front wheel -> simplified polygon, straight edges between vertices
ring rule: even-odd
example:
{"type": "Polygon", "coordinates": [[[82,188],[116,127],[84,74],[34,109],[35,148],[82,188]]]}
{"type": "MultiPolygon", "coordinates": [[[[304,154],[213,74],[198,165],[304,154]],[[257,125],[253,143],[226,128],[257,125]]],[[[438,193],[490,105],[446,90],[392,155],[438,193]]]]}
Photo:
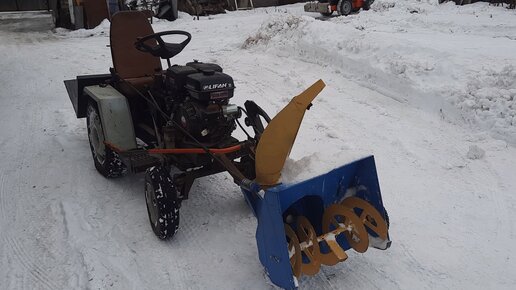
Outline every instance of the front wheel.
{"type": "Polygon", "coordinates": [[[179,225],[179,210],[181,201],[178,197],[178,192],[166,167],[158,166],[147,169],[145,176],[145,197],[149,219],[153,231],[157,237],[163,240],[171,238],[178,231],[179,225]]]}
{"type": "Polygon", "coordinates": [[[92,101],[87,105],[87,128],[90,147],[95,166],[98,172],[107,178],[111,178],[123,176],[127,172],[127,168],[120,158],[118,154],[105,145],[105,140],[104,131],[100,115],[98,109],[97,104],[92,101]]]}
{"type": "Polygon", "coordinates": [[[348,15],[353,11],[352,1],[350,0],[340,0],[337,7],[338,9],[339,15],[347,16],[348,15]]]}

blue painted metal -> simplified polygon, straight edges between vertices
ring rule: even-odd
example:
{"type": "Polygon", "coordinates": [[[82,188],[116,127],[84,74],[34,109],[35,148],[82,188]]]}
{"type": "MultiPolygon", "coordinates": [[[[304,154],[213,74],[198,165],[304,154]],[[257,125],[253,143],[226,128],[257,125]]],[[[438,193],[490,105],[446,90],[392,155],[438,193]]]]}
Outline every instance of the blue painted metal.
{"type": "MultiPolygon", "coordinates": [[[[260,260],[272,282],[278,286],[287,289],[296,289],[287,249],[287,242],[284,230],[284,218],[287,214],[302,215],[309,219],[318,235],[322,234],[321,223],[323,212],[330,205],[339,202],[346,197],[353,195],[363,199],[375,207],[382,216],[386,216],[381,197],[375,164],[373,155],[337,168],[325,174],[294,184],[281,184],[260,192],[256,184],[249,189],[242,188],[245,197],[258,221],[256,237],[260,260]]],[[[351,248],[344,237],[336,240],[345,251],[351,248]]],[[[324,252],[328,249],[320,248],[324,252]]]]}

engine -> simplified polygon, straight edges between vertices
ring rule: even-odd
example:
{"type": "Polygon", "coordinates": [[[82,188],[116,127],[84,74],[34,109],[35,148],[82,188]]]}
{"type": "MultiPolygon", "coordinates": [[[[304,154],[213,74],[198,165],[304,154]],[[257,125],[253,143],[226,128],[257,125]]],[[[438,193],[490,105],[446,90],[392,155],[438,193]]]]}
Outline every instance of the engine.
{"type": "MultiPolygon", "coordinates": [[[[236,119],[240,117],[240,111],[236,105],[229,104],[229,100],[233,97],[234,85],[232,77],[222,72],[222,68],[218,65],[194,61],[182,66],[176,65],[167,69],[165,80],[167,91],[169,109],[174,120],[200,142],[209,147],[221,147],[230,145],[236,141],[230,136],[236,128],[236,119]]],[[[175,138],[175,147],[199,147],[189,138],[175,138]]]]}

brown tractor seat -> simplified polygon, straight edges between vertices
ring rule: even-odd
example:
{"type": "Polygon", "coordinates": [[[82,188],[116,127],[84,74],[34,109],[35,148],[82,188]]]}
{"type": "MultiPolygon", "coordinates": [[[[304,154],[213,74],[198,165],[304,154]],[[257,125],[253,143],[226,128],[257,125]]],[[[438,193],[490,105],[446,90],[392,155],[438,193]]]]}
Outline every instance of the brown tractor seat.
{"type": "MultiPolygon", "coordinates": [[[[130,78],[125,78],[124,81],[130,83],[132,86],[141,91],[142,90],[147,86],[151,86],[154,80],[154,78],[150,76],[144,76],[146,77],[130,78]]],[[[129,92],[129,94],[135,94],[134,89],[130,88],[126,89],[128,90],[123,90],[129,92]]],[[[122,84],[123,88],[124,87],[126,86],[123,86],[128,84],[122,84]]]]}
{"type": "MultiPolygon", "coordinates": [[[[149,54],[138,51],[134,45],[137,39],[154,33],[154,32],[145,14],[139,11],[121,11],[112,16],[110,31],[110,45],[114,70],[121,79],[130,83],[139,90],[143,89],[147,85],[151,85],[153,81],[153,77],[155,73],[161,71],[162,67],[160,59],[149,54]]],[[[134,90],[122,82],[121,89],[131,94],[135,94],[134,90]]]]}

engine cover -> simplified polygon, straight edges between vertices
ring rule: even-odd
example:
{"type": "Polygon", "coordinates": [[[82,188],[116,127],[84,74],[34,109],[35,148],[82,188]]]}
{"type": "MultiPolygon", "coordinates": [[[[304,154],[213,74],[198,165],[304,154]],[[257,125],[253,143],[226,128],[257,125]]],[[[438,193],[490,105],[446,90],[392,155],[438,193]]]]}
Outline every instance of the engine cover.
{"type": "Polygon", "coordinates": [[[224,73],[212,70],[202,70],[202,72],[190,74],[186,77],[186,88],[192,97],[200,102],[207,103],[211,101],[215,101],[217,102],[226,100],[233,97],[234,89],[234,83],[232,77],[224,73]]]}

